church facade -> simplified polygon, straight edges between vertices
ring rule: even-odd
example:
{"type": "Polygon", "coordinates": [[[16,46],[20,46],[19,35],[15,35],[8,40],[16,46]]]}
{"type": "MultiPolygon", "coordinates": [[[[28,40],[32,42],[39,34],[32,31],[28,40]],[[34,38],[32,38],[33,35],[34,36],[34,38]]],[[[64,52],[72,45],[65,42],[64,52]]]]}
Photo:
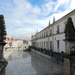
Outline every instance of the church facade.
{"type": "Polygon", "coordinates": [[[58,20],[56,22],[54,19],[52,24],[49,23],[49,26],[48,26],[39,32],[38,32],[34,35],[31,37],[32,41],[32,46],[39,48],[43,48],[44,50],[44,48],[48,50],[52,50],[56,52],[59,52],[64,51],[65,53],[65,44],[66,46],[65,41],[62,41],[65,39],[65,35],[64,30],[65,32],[66,23],[68,18],[71,17],[73,22],[74,28],[75,26],[75,10],[74,10],[70,12],[58,20]]]}

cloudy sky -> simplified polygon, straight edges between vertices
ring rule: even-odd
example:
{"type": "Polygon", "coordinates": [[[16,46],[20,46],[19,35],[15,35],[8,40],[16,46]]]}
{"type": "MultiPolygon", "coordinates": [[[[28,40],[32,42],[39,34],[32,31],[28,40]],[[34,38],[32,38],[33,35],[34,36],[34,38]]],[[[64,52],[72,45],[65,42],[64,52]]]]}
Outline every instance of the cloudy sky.
{"type": "Polygon", "coordinates": [[[59,19],[60,18],[65,15],[71,11],[75,9],[75,0],[0,0],[0,14],[3,14],[5,18],[5,22],[7,34],[8,37],[13,37],[23,39],[31,39],[32,34],[35,34],[36,32],[41,30],[48,26],[49,21],[49,19],[51,24],[54,16],[55,16],[55,20],[59,19]]]}

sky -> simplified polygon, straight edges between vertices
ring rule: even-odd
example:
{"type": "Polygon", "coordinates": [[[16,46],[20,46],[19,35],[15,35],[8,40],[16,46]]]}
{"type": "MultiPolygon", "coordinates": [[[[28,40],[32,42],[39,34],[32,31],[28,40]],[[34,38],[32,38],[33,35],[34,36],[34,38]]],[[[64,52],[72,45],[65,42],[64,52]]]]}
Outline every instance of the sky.
{"type": "Polygon", "coordinates": [[[7,34],[7,37],[12,37],[21,39],[30,40],[32,35],[34,35],[38,30],[38,32],[42,30],[43,29],[48,26],[49,22],[49,19],[51,24],[53,21],[53,17],[55,17],[55,21],[59,19],[68,13],[75,9],[75,0],[0,0],[0,14],[4,15],[5,22],[7,34]]]}

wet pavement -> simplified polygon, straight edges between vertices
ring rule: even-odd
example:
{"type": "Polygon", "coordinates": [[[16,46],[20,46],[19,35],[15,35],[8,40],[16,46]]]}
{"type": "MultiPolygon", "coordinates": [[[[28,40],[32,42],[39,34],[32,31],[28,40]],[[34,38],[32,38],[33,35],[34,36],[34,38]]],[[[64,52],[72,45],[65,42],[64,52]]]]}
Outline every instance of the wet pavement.
{"type": "Polygon", "coordinates": [[[8,59],[8,64],[6,68],[6,75],[64,75],[63,70],[63,69],[62,65],[59,64],[52,60],[46,58],[34,53],[29,51],[30,52],[25,51],[27,52],[19,51],[14,51],[10,56],[8,59]]]}

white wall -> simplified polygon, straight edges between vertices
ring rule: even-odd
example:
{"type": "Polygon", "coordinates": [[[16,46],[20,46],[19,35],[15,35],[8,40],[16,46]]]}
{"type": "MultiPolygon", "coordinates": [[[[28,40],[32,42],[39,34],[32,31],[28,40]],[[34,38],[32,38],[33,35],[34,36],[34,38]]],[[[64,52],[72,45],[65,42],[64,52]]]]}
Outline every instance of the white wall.
{"type": "Polygon", "coordinates": [[[73,14],[72,19],[74,26],[75,28],[75,14],[74,16],[73,14]]]}
{"type": "MultiPolygon", "coordinates": [[[[59,20],[52,24],[53,25],[46,28],[34,36],[33,39],[35,39],[37,37],[39,37],[39,39],[35,40],[37,41],[33,40],[36,42],[36,47],[39,47],[42,48],[40,47],[48,49],[48,46],[50,50],[50,41],[54,42],[53,43],[52,46],[53,44],[53,50],[57,52],[58,51],[57,48],[57,40],[60,40],[59,44],[60,42],[59,47],[59,52],[64,51],[65,53],[65,41],[62,40],[65,39],[65,33],[64,35],[65,25],[66,20],[67,22],[68,17],[72,17],[72,20],[75,28],[75,12],[74,14],[75,10],[74,12],[71,13],[71,12],[67,15],[59,20]],[[46,31],[48,31],[49,38],[48,36],[46,37],[41,38],[40,39],[40,35],[42,37],[42,32],[44,37],[44,31],[46,33],[46,31]],[[57,34],[57,27],[59,24],[59,34],[57,34]],[[52,34],[54,35],[51,36],[49,35],[50,33],[50,29],[52,29],[52,34]],[[48,45],[47,47],[47,44],[46,46],[47,42],[49,42],[48,45]],[[42,47],[42,43],[43,41],[43,45],[42,47]],[[44,44],[45,41],[45,45],[44,44]],[[39,46],[37,46],[37,45],[38,45],[39,46]]],[[[47,34],[45,34],[45,35],[46,35],[47,34]]]]}
{"type": "Polygon", "coordinates": [[[57,47],[57,40],[60,40],[59,45],[59,52],[64,51],[65,53],[65,41],[63,41],[65,38],[64,34],[62,34],[54,36],[54,51],[58,52],[57,47]]]}

